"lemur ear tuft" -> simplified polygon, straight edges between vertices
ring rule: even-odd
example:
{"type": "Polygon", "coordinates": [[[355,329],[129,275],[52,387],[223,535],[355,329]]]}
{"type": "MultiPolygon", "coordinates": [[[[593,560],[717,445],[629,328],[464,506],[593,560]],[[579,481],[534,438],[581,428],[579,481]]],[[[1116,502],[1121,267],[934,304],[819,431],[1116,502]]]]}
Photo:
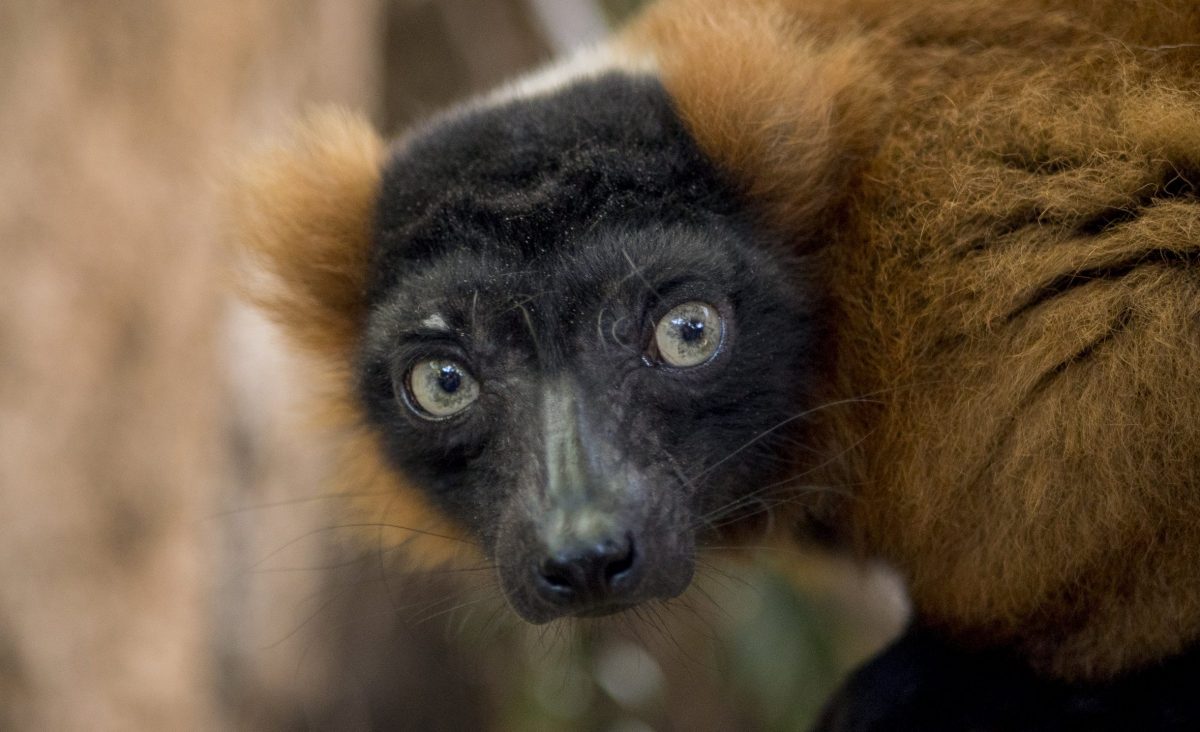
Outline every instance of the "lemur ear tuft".
{"type": "Polygon", "coordinates": [[[316,357],[348,363],[361,333],[373,214],[385,151],[385,144],[367,120],[339,109],[316,111],[295,126],[288,138],[250,157],[239,166],[230,192],[233,238],[249,260],[246,296],[277,321],[294,345],[316,357]]]}
{"type": "Polygon", "coordinates": [[[773,0],[721,3],[668,0],[654,5],[629,28],[626,40],[634,46],[671,49],[657,58],[664,83],[688,129],[705,152],[737,182],[773,225],[790,234],[812,231],[835,213],[877,141],[885,114],[886,87],[862,36],[826,37],[803,26],[804,21],[773,0]]]}

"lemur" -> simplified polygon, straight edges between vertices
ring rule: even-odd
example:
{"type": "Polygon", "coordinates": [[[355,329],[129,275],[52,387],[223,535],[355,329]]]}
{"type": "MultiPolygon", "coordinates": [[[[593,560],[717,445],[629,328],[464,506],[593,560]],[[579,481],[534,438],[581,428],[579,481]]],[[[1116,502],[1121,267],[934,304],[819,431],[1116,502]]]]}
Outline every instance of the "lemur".
{"type": "MultiPolygon", "coordinates": [[[[325,111],[300,124],[292,139],[249,161],[234,189],[238,238],[268,273],[253,295],[331,376],[326,402],[348,429],[345,447],[352,481],[374,481],[392,514],[439,536],[465,537],[494,563],[511,608],[530,622],[604,614],[682,593],[692,578],[696,545],[768,523],[797,542],[814,542],[889,563],[906,582],[916,616],[911,631],[852,680],[826,713],[825,729],[1191,728],[1199,722],[1200,613],[1200,5],[1189,0],[919,0],[660,0],[605,44],[436,116],[389,144],[356,115],[325,111]]],[[[414,562],[445,562],[465,545],[423,535],[411,543],[414,562]]]]}

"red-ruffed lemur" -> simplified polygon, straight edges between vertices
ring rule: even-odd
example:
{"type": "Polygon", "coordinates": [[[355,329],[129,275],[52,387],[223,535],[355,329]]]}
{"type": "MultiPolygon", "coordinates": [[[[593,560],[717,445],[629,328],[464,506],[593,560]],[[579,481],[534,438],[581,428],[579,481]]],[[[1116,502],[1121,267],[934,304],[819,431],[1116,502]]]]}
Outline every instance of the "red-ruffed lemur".
{"type": "MultiPolygon", "coordinates": [[[[827,729],[1200,728],[1200,464],[1200,4],[1190,0],[662,0],[607,44],[451,110],[387,145],[361,120],[335,112],[311,117],[291,141],[251,161],[237,187],[238,236],[272,276],[255,293],[290,336],[333,374],[330,405],[349,426],[348,469],[386,494],[362,507],[444,535],[467,537],[499,567],[499,581],[515,612],[532,622],[607,613],[683,592],[693,574],[694,550],[724,524],[753,522],[769,508],[776,527],[890,563],[907,582],[916,614],[913,631],[853,679],[827,713],[827,729]]],[[[428,537],[412,543],[417,560],[446,561],[451,543],[428,537]]]]}

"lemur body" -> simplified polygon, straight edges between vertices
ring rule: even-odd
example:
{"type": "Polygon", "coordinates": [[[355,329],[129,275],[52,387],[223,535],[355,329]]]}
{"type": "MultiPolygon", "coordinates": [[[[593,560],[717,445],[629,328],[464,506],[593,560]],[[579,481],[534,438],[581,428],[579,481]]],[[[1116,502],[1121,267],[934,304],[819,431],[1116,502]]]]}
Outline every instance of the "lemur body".
{"type": "MultiPolygon", "coordinates": [[[[692,545],[744,508],[777,503],[775,523],[890,562],[907,581],[922,626],[962,647],[1007,650],[1040,675],[1100,683],[1181,653],[1200,638],[1200,53],[1200,8],[1189,2],[1131,3],[1102,0],[894,2],[855,0],[713,2],[664,0],[592,55],[450,112],[406,136],[389,153],[366,125],[333,114],[310,121],[295,142],[251,164],[241,187],[241,234],[278,280],[260,295],[297,341],[331,366],[337,410],[358,429],[347,445],[360,478],[383,482],[389,494],[374,507],[436,532],[471,537],[504,568],[500,578],[514,607],[531,621],[607,611],[680,592],[690,579],[692,545]],[[804,493],[814,483],[839,490],[804,493]]],[[[414,556],[445,560],[437,540],[415,541],[414,556]]]]}

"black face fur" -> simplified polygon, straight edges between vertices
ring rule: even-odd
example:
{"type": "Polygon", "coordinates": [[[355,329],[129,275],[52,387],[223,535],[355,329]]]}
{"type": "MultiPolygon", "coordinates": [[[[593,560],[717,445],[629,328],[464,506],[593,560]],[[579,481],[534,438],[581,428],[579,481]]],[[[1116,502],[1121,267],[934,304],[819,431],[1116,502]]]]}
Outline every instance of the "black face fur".
{"type": "Polygon", "coordinates": [[[752,513],[780,494],[770,489],[794,449],[819,362],[819,299],[806,279],[803,260],[785,256],[780,245],[758,229],[727,181],[698,151],[657,80],[613,73],[542,96],[463,111],[409,138],[387,165],[377,212],[367,328],[359,368],[361,397],[395,468],[476,536],[499,567],[501,583],[516,611],[537,623],[565,614],[596,614],[680,593],[691,579],[695,544],[736,513],[752,513]],[[688,301],[708,302],[720,313],[725,331],[712,359],[692,368],[672,368],[654,352],[654,326],[671,308],[688,301]],[[406,377],[413,364],[432,357],[457,362],[479,387],[478,400],[458,414],[434,421],[415,408],[406,377]]]}

